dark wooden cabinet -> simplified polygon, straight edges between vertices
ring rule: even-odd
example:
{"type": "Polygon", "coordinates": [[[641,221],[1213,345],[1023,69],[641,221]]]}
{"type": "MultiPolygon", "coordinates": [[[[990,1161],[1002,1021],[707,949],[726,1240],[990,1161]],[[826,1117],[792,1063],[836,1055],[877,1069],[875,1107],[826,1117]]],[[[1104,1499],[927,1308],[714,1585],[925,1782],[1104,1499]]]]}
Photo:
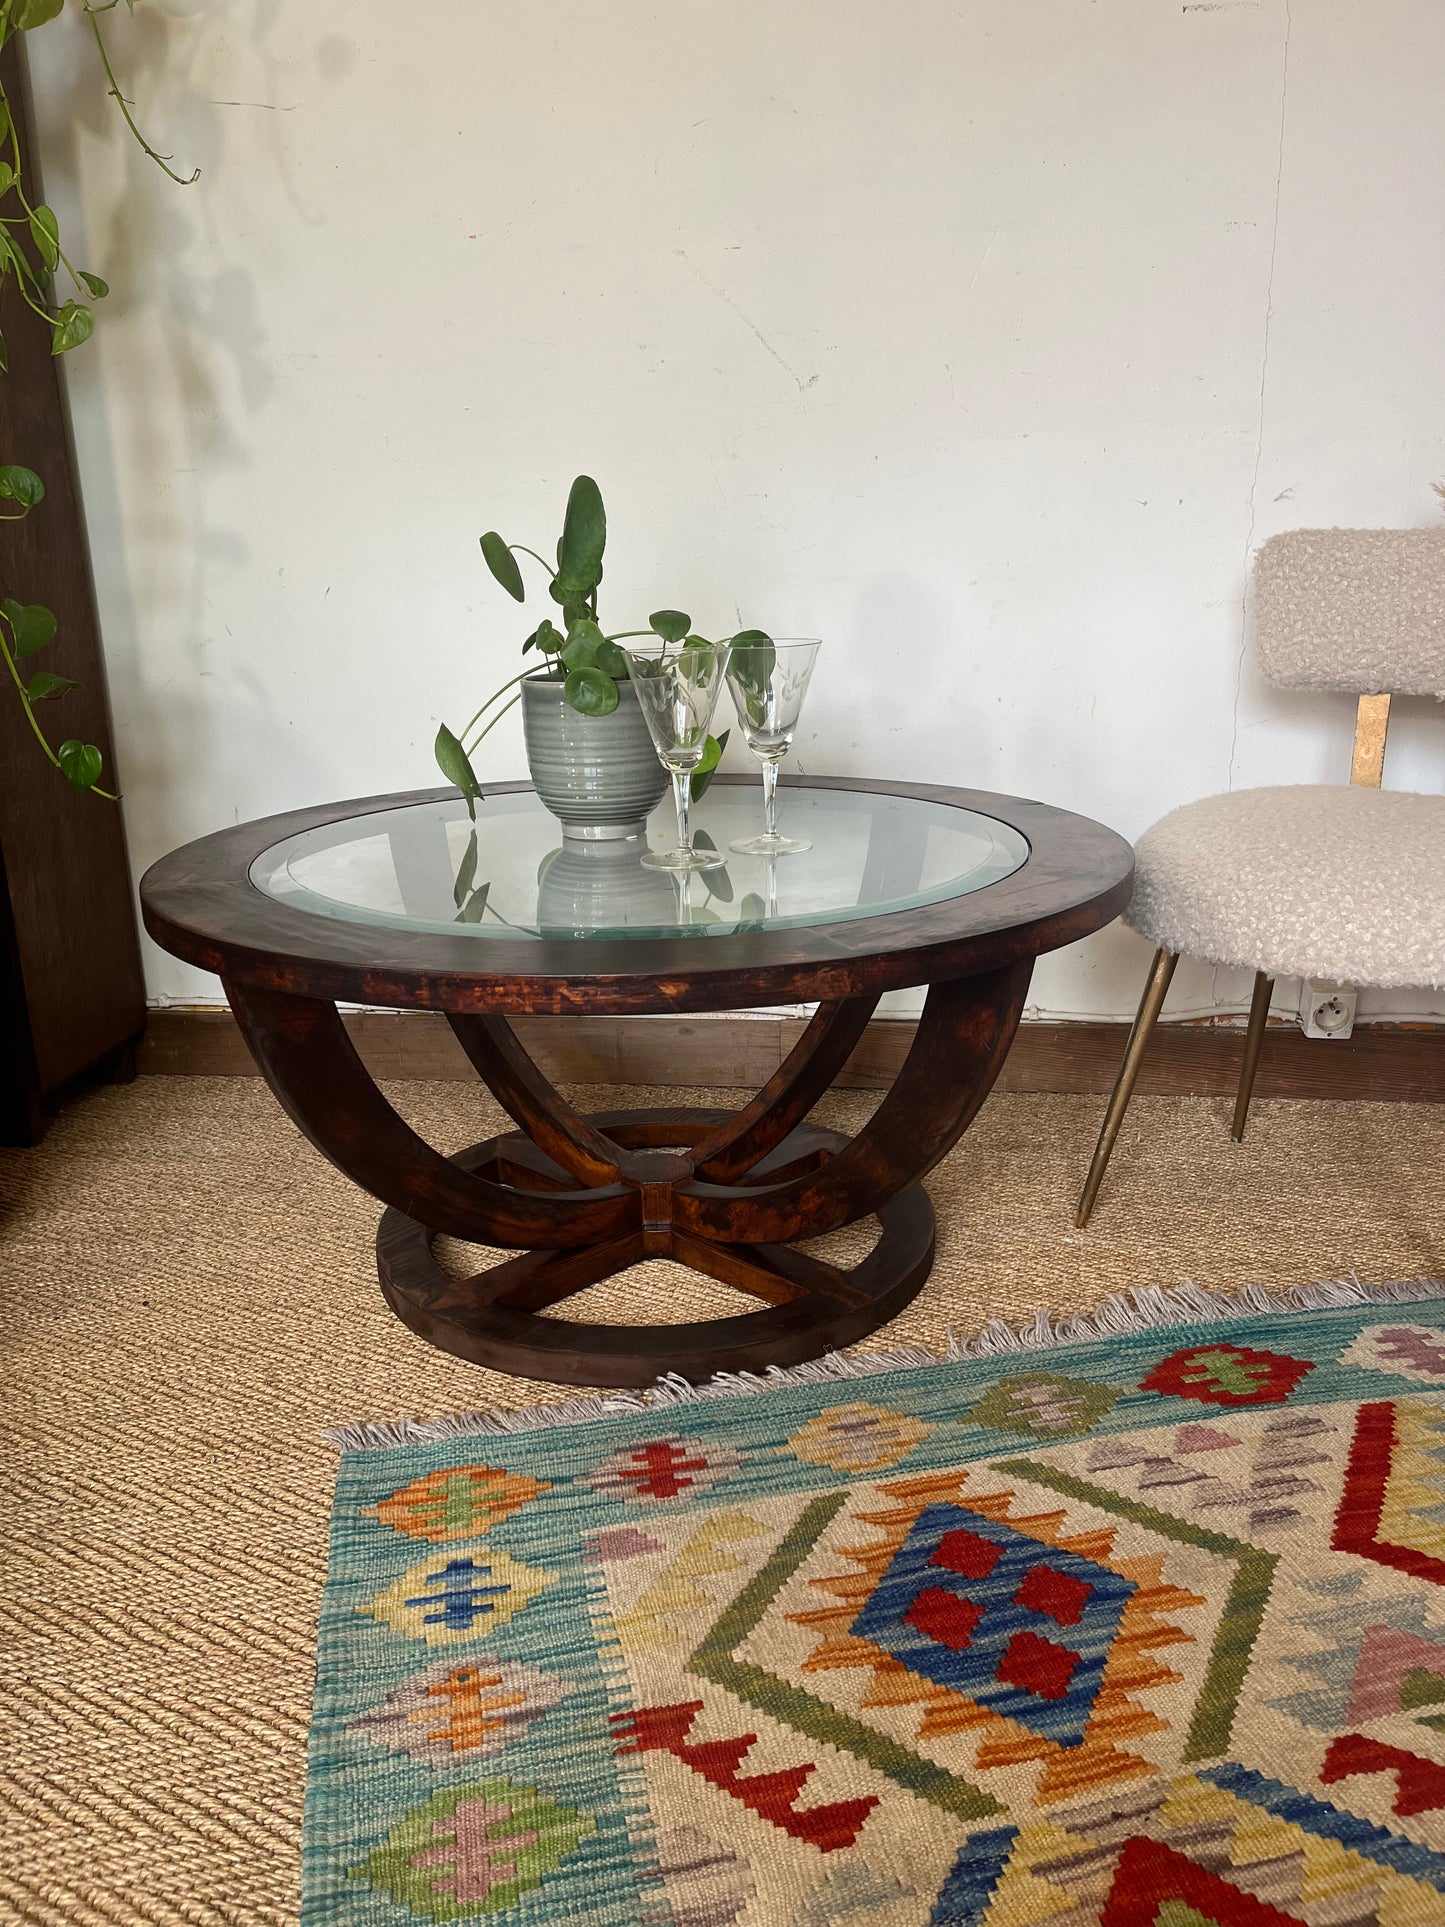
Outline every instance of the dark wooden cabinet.
{"type": "MultiPolygon", "coordinates": [[[[36,1142],[55,1094],[75,1077],[96,1069],[123,1072],[146,1017],[140,952],[121,810],[115,803],[73,791],[40,751],[12,688],[0,690],[0,1126],[0,1142],[36,1142]]],[[[50,354],[49,330],[21,302],[8,276],[0,309],[10,371],[0,375],[0,461],[22,463],[42,476],[47,497],[25,520],[0,523],[0,595],[51,607],[59,621],[55,639],[34,663],[85,685],[41,709],[53,742],[73,735],[101,747],[109,777],[117,776],[95,598],[60,365],[50,354]]],[[[6,78],[23,140],[27,93],[11,49],[5,50],[6,78]]]]}

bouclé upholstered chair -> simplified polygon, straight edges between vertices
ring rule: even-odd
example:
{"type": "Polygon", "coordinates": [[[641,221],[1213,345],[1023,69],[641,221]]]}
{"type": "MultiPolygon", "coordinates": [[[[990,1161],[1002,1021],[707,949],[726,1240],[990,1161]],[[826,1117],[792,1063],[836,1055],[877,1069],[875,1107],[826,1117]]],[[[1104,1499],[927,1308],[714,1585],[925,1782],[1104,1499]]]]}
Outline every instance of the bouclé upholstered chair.
{"type": "Polygon", "coordinates": [[[1445,797],[1380,789],[1391,693],[1445,697],[1445,532],[1335,529],[1289,531],[1265,542],[1255,562],[1255,630],[1261,670],[1277,686],[1354,692],[1359,697],[1351,785],[1261,788],[1218,795],[1175,810],[1150,829],[1136,845],[1136,889],[1124,921],[1158,946],[1076,1214],[1081,1227],[1089,1218],[1179,954],[1255,970],[1255,979],[1231,1134],[1241,1140],[1276,977],[1319,977],[1370,987],[1445,987],[1445,797]]]}

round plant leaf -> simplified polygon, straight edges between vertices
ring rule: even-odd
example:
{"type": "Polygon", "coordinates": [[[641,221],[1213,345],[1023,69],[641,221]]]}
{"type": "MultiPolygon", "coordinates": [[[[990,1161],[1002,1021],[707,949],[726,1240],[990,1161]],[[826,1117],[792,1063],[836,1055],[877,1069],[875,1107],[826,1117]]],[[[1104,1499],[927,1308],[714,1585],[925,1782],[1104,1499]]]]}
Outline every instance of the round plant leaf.
{"type": "Polygon", "coordinates": [[[74,738],[60,744],[57,754],[62,773],[75,789],[83,792],[93,787],[101,775],[103,764],[102,754],[95,745],[82,743],[74,738]]]}
{"type": "Polygon", "coordinates": [[[687,635],[691,627],[691,617],[681,611],[664,609],[653,613],[649,618],[649,624],[654,633],[669,643],[679,642],[687,635]]]}
{"type": "Polygon", "coordinates": [[[564,698],[573,709],[583,715],[600,716],[612,713],[618,707],[619,697],[617,683],[596,666],[576,668],[567,676],[564,686],[564,698]]]}
{"type": "Polygon", "coordinates": [[[565,639],[550,619],[544,619],[539,625],[534,636],[536,647],[541,651],[548,654],[555,654],[563,648],[565,639]]]}
{"type": "Polygon", "coordinates": [[[625,654],[618,644],[604,637],[597,647],[595,655],[596,665],[615,680],[624,681],[629,679],[630,673],[625,654]]]}
{"type": "Polygon", "coordinates": [[[500,585],[518,602],[525,601],[525,589],[517,559],[503,538],[496,531],[489,531],[480,537],[480,546],[489,570],[500,585]]]}
{"type": "Polygon", "coordinates": [[[36,506],[45,496],[44,484],[36,473],[28,468],[17,464],[0,465],[0,497],[16,501],[28,508],[36,506]]]}
{"type": "Polygon", "coordinates": [[[769,643],[773,640],[768,633],[757,629],[749,629],[737,633],[729,639],[731,646],[736,647],[769,643]]]}
{"type": "Polygon", "coordinates": [[[572,633],[561,652],[560,659],[563,666],[569,672],[593,668],[597,663],[598,640],[579,628],[572,633]]]}
{"type": "Polygon", "coordinates": [[[599,579],[606,539],[606,517],[602,498],[596,482],[589,476],[579,475],[570,490],[559,549],[558,579],[571,594],[580,597],[588,595],[599,579]]]}

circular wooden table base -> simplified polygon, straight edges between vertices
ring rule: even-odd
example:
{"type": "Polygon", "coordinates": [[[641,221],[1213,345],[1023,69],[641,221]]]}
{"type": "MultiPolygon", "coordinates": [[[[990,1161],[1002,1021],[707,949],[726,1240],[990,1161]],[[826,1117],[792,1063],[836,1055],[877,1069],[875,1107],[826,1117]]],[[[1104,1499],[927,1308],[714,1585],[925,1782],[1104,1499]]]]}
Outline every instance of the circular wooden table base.
{"type": "MultiPolygon", "coordinates": [[[[436,1233],[394,1208],[383,1214],[377,1240],[378,1269],[385,1301],[407,1326],[434,1345],[472,1362],[517,1375],[599,1387],[646,1386],[667,1372],[694,1379],[718,1372],[793,1365],[864,1337],[894,1316],[916,1296],[932,1268],[935,1225],[933,1209],[922,1186],[912,1186],[877,1213],[883,1234],[867,1257],[848,1270],[784,1245],[718,1243],[676,1232],[647,1239],[647,1227],[603,1244],[523,1253],[463,1279],[442,1269],[431,1250],[436,1233]],[[729,1317],[667,1325],[604,1325],[542,1315],[543,1310],[650,1256],[666,1256],[763,1302],[767,1308],[729,1317]]],[[[679,1146],[681,1152],[652,1148],[648,1183],[676,1187],[689,1183],[694,1169],[685,1148],[731,1121],[727,1113],[639,1111],[589,1119],[623,1147],[679,1146]]],[[[452,1159],[458,1168],[527,1190],[569,1192],[576,1182],[519,1133],[489,1139],[452,1159]]],[[[851,1141],[837,1133],[806,1125],[791,1132],[755,1173],[770,1182],[817,1168],[851,1141]]]]}

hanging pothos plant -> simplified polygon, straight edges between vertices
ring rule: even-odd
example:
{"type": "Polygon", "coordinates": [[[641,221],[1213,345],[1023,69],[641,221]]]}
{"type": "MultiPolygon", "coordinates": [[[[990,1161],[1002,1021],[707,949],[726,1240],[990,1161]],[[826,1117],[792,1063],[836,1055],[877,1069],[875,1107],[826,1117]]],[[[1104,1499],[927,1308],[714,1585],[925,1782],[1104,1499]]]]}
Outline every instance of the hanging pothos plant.
{"type": "MultiPolygon", "coordinates": [[[[103,299],[109,291],[102,277],[74,265],[63,246],[54,210],[29,195],[20,143],[3,77],[0,73],[0,287],[11,279],[22,301],[50,331],[52,355],[61,355],[89,340],[94,328],[92,301],[103,299]]],[[[56,618],[48,608],[6,596],[0,599],[0,656],[42,752],[73,787],[116,801],[115,793],[100,786],[104,758],[97,746],[71,738],[53,747],[36,713],[36,704],[60,698],[80,684],[45,670],[22,671],[21,665],[44,649],[56,633],[56,618]]],[[[199,169],[185,178],[143,137],[115,75],[101,27],[101,16],[114,10],[120,0],[78,0],[93,39],[110,95],[139,146],[171,179],[184,186],[198,178],[199,169]]],[[[7,459],[0,463],[0,520],[21,521],[44,499],[44,482],[30,467],[7,459]]],[[[67,0],[0,0],[0,53],[14,36],[46,25],[62,13],[67,0]]],[[[0,335],[0,375],[7,370],[5,344],[0,335]]]]}

